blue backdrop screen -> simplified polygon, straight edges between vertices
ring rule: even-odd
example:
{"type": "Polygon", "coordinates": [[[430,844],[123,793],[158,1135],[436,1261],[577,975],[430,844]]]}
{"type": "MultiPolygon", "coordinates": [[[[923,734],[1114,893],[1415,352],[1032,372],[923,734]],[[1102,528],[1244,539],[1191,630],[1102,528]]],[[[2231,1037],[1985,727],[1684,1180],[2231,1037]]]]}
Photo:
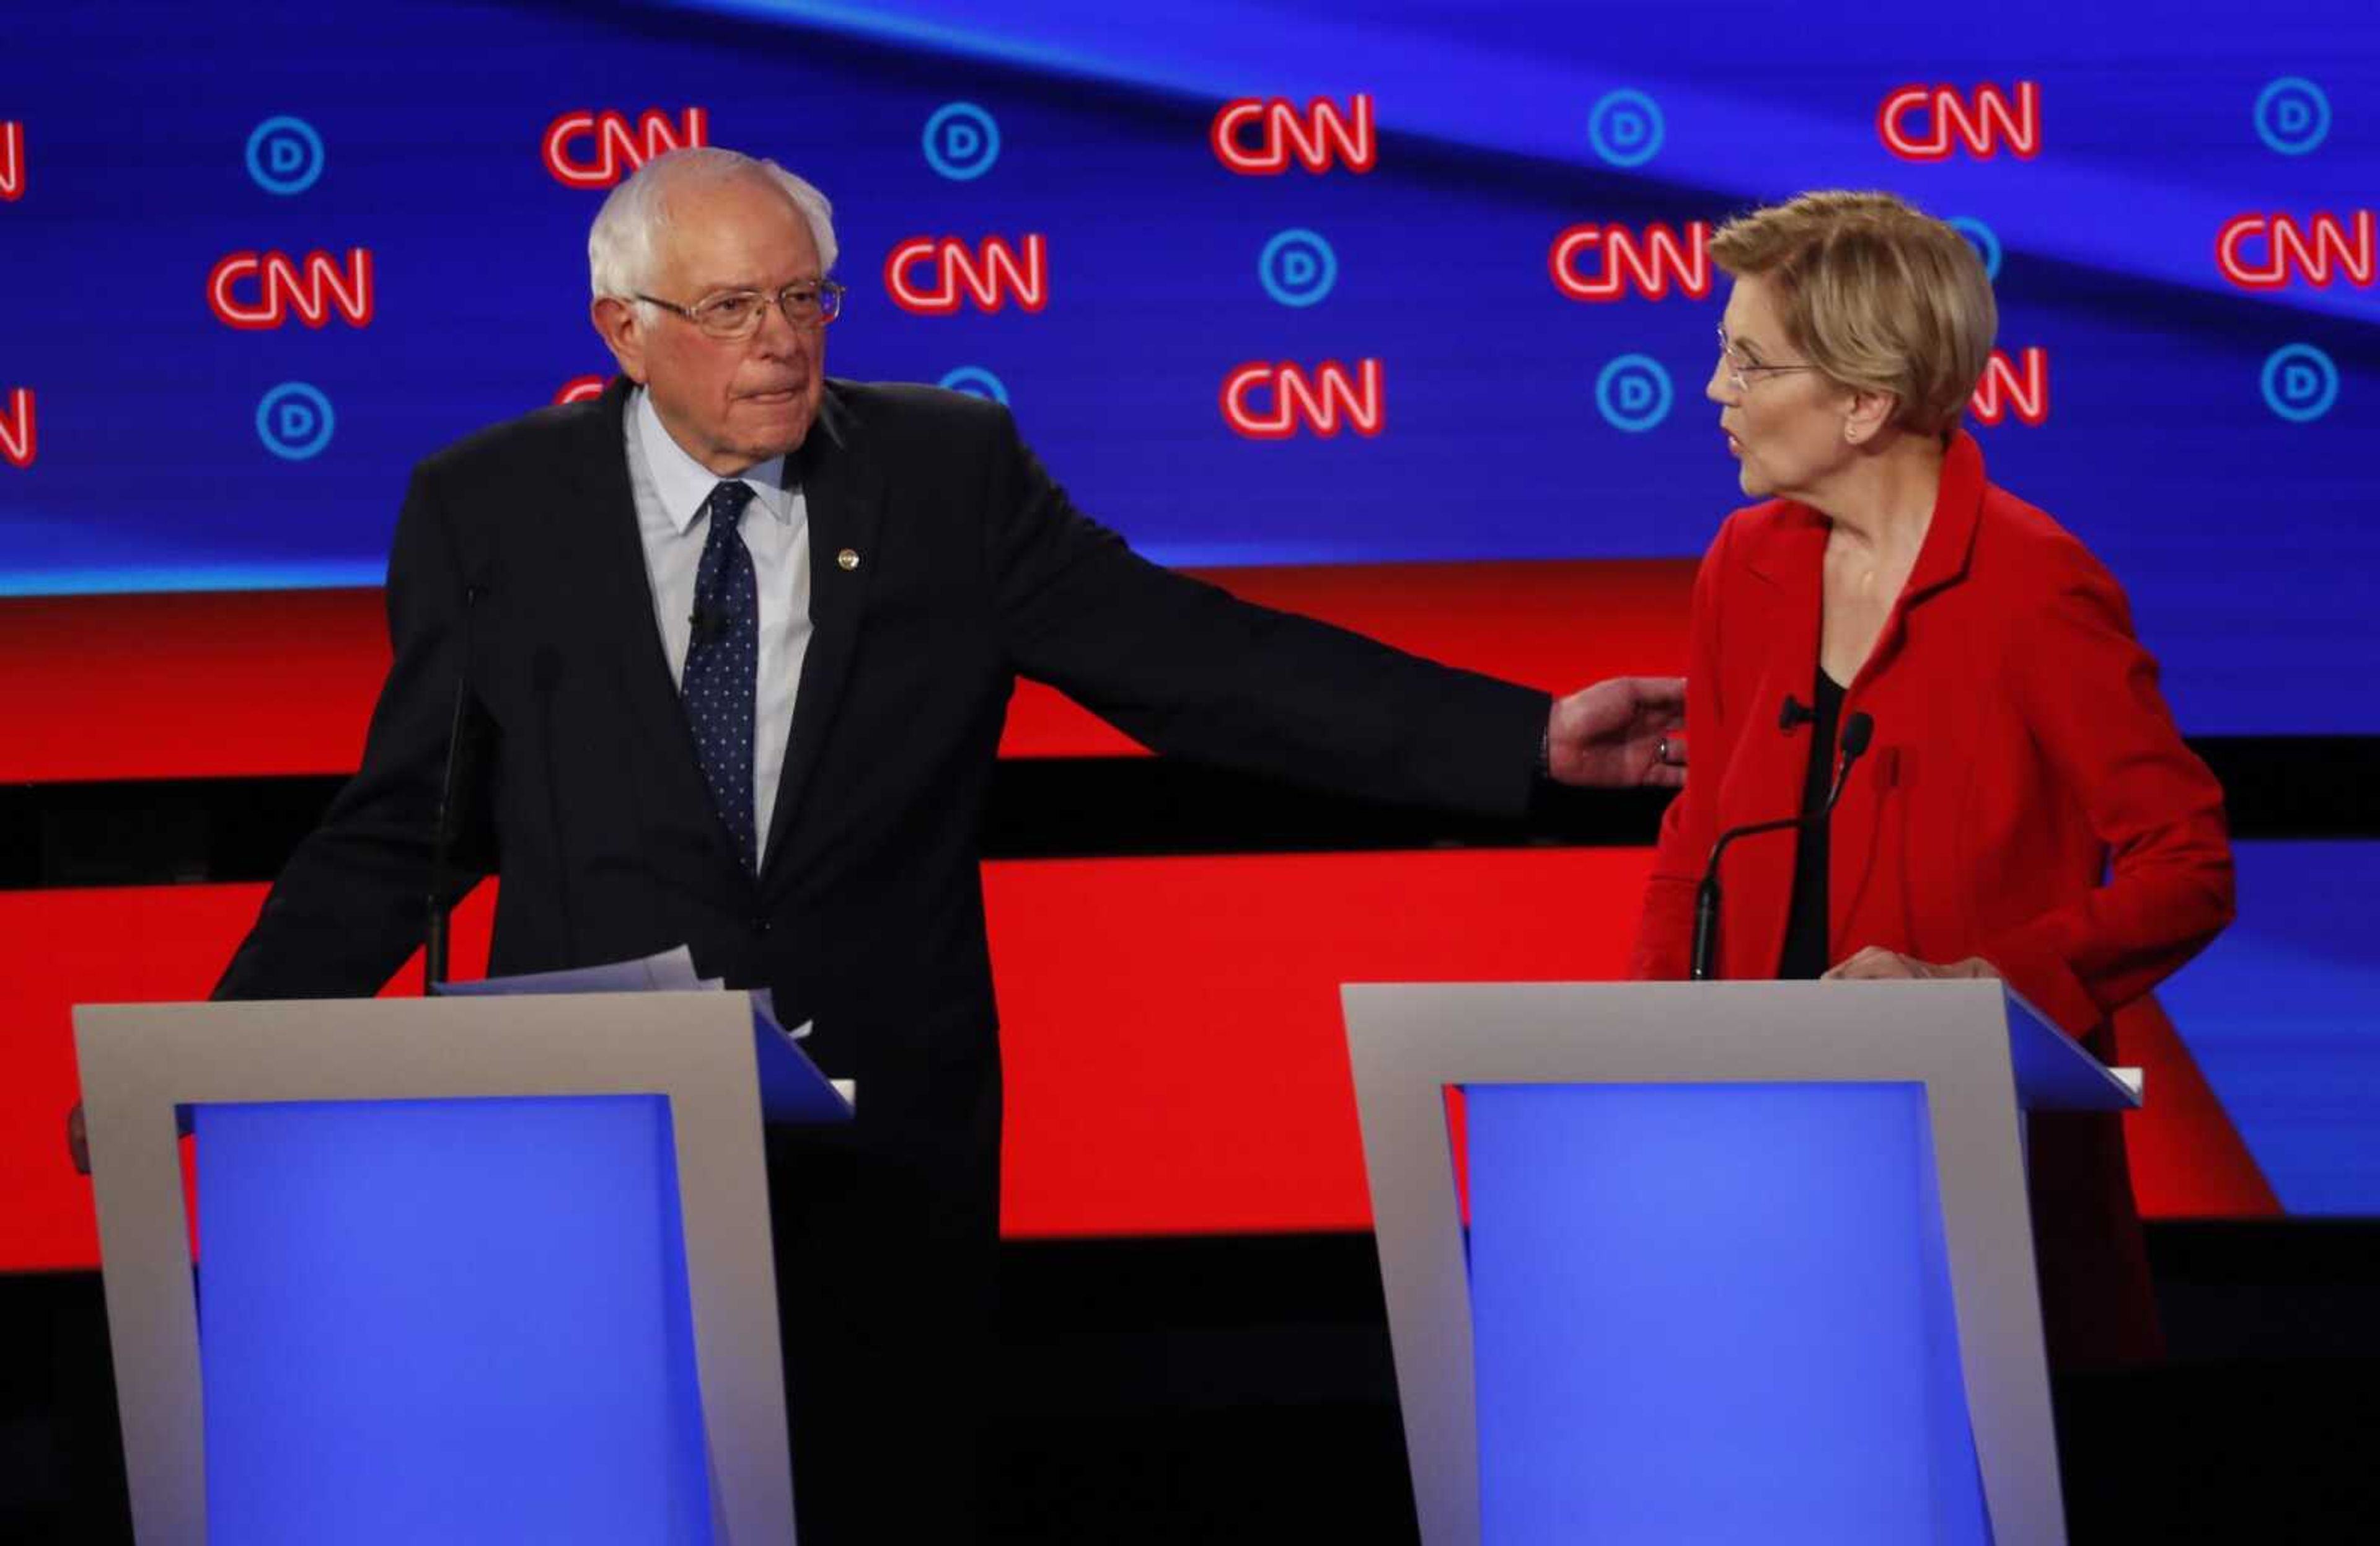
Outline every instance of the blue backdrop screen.
{"type": "Polygon", "coordinates": [[[2011,3],[1973,22],[1842,6],[1330,6],[1310,1],[1186,6],[751,4],[701,6],[58,6],[12,19],[0,66],[0,594],[376,582],[407,467],[445,442],[558,396],[610,365],[586,319],[585,231],[605,189],[650,152],[695,139],[775,156],[832,196],[852,303],[828,351],[836,374],[937,381],[1003,397],[1076,501],[1161,561],[1200,564],[1695,555],[1739,494],[1704,388],[1725,287],[1699,244],[1730,213],[1812,187],[1888,188],[1963,225],[1998,274],[2002,353],[1975,407],[1993,476],[2076,530],[2126,581],[2184,726],[2194,732],[2380,731],[2371,447],[2380,428],[2380,31],[2361,2],[2224,9],[2011,3]]]}

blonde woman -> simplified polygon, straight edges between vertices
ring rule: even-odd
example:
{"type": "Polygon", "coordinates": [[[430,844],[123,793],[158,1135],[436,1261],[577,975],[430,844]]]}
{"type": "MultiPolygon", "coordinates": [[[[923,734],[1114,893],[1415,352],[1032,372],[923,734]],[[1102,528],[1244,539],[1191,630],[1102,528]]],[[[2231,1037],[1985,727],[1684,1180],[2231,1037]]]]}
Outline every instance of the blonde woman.
{"type": "MultiPolygon", "coordinates": [[[[1711,256],[1733,280],[1708,393],[1752,506],[1729,517],[1704,561],[1695,588],[1690,674],[1693,778],[1666,815],[1633,966],[1643,978],[1688,976],[1696,891],[1718,834],[1742,823],[1822,811],[1842,765],[1843,729],[1865,718],[1871,737],[1832,810],[1800,832],[1747,839],[1723,857],[1715,974],[1731,978],[1998,977],[2103,1058],[2113,1058],[2109,1017],[2200,950],[2232,917],[2232,875],[2219,785],[2180,739],[2116,581],[2070,532],[1986,478],[1983,453],[1959,422],[1994,343],[1997,307],[1979,259],[1953,228],[1886,194],[1819,192],[1742,217],[1716,234],[1711,256]]],[[[2033,1182],[2052,1356],[2062,1365],[2153,1358],[2159,1344],[2117,1120],[2070,1117],[2034,1125],[2033,1182]]]]}

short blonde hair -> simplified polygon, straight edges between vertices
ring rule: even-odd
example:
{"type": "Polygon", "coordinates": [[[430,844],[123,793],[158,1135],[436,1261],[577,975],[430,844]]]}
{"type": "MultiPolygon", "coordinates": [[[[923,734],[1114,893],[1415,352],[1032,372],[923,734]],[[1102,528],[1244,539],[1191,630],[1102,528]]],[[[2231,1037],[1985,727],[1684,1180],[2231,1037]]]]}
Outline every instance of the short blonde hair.
{"type": "Polygon", "coordinates": [[[1988,276],[1973,247],[1954,228],[1886,192],[1813,191],[1728,222],[1710,240],[1711,258],[1732,277],[1758,277],[1768,286],[1783,317],[1789,340],[1825,377],[1848,389],[1889,393],[1899,400],[1894,423],[1915,433],[1939,433],[1955,426],[1986,366],[1997,331],[1997,309],[1988,276]]]}

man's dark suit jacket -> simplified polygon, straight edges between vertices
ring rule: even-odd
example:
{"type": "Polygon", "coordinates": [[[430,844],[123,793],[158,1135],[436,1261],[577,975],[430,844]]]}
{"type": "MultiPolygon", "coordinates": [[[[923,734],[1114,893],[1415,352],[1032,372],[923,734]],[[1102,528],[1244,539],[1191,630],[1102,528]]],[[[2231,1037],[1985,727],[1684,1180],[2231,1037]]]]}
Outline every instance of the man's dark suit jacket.
{"type": "Polygon", "coordinates": [[[961,1228],[994,1227],[1000,1104],[995,1013],[978,869],[978,832],[1012,683],[1019,675],[1051,683],[1156,749],[1359,794],[1481,812],[1519,812],[1527,802],[1548,701],[1540,692],[1424,663],[1341,630],[1255,607],[1144,561],[1075,509],[1020,442],[1005,408],[931,388],[832,382],[795,466],[808,497],[814,623],[767,848],[757,879],[746,875],[709,800],[655,626],[624,450],[625,381],[595,401],[543,410],[478,434],[428,459],[415,472],[393,543],[387,595],[394,654],[359,772],[287,866],[216,991],[223,997],[359,996],[377,990],[419,940],[430,845],[458,673],[470,676],[458,889],[491,867],[503,876],[490,968],[501,975],[632,957],[687,943],[702,973],[772,990],[783,1022],[817,1021],[809,1051],[828,1073],[858,1078],[861,1140],[951,1187],[961,1228]]]}

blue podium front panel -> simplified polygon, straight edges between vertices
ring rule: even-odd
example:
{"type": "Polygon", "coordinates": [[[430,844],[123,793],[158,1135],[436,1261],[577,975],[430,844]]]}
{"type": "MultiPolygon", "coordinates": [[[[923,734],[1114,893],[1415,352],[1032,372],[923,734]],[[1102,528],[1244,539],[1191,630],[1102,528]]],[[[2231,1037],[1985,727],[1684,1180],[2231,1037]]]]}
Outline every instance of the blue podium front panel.
{"type": "Polygon", "coordinates": [[[1982,1543],[1991,1540],[1963,1394],[1925,1094],[1917,1084],[1472,1087],[1466,1089],[1472,1276],[1483,1538],[1491,1546],[1535,1542],[1982,1543]]]}
{"type": "Polygon", "coordinates": [[[227,1105],[197,1108],[200,1341],[210,1539],[247,1546],[442,1542],[710,1542],[710,1515],[670,1116],[661,1097],[628,1097],[227,1105]]]}

